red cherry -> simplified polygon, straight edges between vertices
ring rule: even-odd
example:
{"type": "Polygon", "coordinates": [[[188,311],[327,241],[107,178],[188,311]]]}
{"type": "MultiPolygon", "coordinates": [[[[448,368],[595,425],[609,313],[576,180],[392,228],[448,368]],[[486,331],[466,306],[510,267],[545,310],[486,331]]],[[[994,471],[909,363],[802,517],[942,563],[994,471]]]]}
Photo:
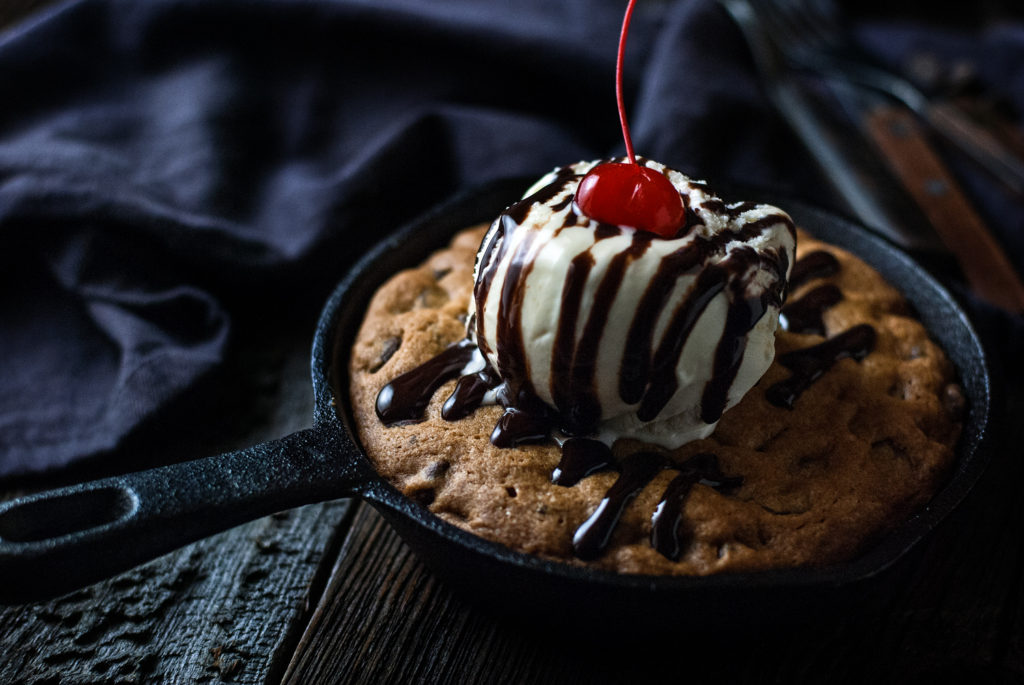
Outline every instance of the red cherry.
{"type": "Polygon", "coordinates": [[[584,214],[600,222],[632,227],[654,233],[664,238],[674,238],[685,225],[685,208],[681,195],[664,175],[653,169],[639,165],[636,161],[626,115],[622,86],[624,53],[631,17],[636,0],[629,0],[620,34],[616,66],[616,99],[622,131],[629,163],[604,163],[593,168],[580,182],[575,195],[576,204],[584,214]]]}
{"type": "Polygon", "coordinates": [[[666,176],[654,169],[630,163],[604,163],[593,168],[581,181],[575,195],[576,203],[584,214],[600,222],[630,227],[654,233],[663,238],[674,238],[685,223],[685,208],[681,195],[666,176]]]}

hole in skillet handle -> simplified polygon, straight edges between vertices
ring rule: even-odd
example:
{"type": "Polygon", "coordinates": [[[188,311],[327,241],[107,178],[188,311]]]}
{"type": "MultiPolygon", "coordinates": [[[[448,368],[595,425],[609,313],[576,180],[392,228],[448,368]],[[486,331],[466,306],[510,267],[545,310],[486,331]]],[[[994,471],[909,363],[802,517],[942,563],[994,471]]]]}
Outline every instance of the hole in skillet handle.
{"type": "MultiPolygon", "coordinates": [[[[468,600],[493,613],[516,619],[561,623],[572,629],[605,633],[619,621],[628,632],[643,624],[656,631],[662,625],[679,630],[802,622],[812,616],[834,614],[839,609],[858,609],[867,589],[892,576],[888,572],[961,502],[988,464],[989,450],[985,439],[992,389],[982,347],[968,320],[953,298],[927,272],[897,249],[855,223],[799,201],[780,198],[765,199],[765,192],[711,185],[727,197],[755,199],[779,205],[813,235],[859,255],[906,295],[929,331],[956,364],[968,403],[968,412],[958,450],[958,461],[947,481],[926,508],[895,527],[857,558],[834,566],[693,577],[626,575],[571,566],[519,553],[441,521],[422,506],[404,497],[379,475],[363,493],[433,571],[468,600]]],[[[385,240],[358,262],[337,290],[321,324],[335,330],[333,341],[329,380],[336,393],[335,416],[358,444],[348,398],[348,356],[371,296],[396,271],[420,264],[432,251],[446,245],[458,230],[493,218],[506,206],[517,199],[532,180],[510,179],[459,195],[385,240]]]]}
{"type": "Polygon", "coordinates": [[[0,504],[0,604],[15,604],[50,599],[113,576],[190,543],[266,515],[302,505],[359,494],[367,475],[352,458],[354,449],[339,432],[319,424],[312,428],[231,452],[37,493],[0,504]]]}
{"type": "Polygon", "coordinates": [[[101,486],[84,488],[43,500],[30,500],[22,505],[7,510],[0,514],[0,538],[15,542],[35,542],[69,535],[116,522],[130,516],[137,505],[137,500],[129,490],[112,486],[101,486]]]}

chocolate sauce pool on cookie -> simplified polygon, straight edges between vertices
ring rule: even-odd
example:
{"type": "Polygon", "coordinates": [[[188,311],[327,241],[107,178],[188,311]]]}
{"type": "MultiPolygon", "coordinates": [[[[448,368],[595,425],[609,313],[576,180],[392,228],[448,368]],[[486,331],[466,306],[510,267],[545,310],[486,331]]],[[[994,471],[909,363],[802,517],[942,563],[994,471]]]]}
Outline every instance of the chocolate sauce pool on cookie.
{"type": "Polygon", "coordinates": [[[566,487],[571,487],[584,478],[594,473],[614,467],[615,461],[610,448],[601,441],[584,438],[570,438],[562,444],[560,462],[552,473],[551,478],[552,483],[566,487]]]}
{"type": "Polygon", "coordinates": [[[786,304],[782,311],[785,329],[795,333],[820,335],[825,336],[825,326],[823,320],[823,315],[826,310],[842,300],[842,293],[834,284],[826,284],[817,287],[799,299],[786,304]]]}
{"type": "MultiPolygon", "coordinates": [[[[859,324],[817,345],[793,351],[780,356],[777,361],[792,372],[791,376],[770,386],[766,391],[766,399],[776,406],[792,409],[799,396],[840,359],[851,358],[859,362],[873,351],[877,336],[874,328],[867,324],[859,324]]],[[[815,288],[798,300],[783,307],[781,319],[788,331],[826,336],[823,318],[824,311],[842,300],[842,292],[833,284],[825,284],[815,288]]],[[[804,256],[795,263],[790,278],[790,287],[794,288],[811,280],[828,277],[838,273],[840,266],[836,257],[827,251],[819,250],[804,256]]]]}
{"type": "Polygon", "coordinates": [[[412,370],[398,377],[382,388],[376,400],[376,411],[378,416],[385,425],[396,425],[421,421],[426,407],[436,390],[447,381],[459,376],[478,352],[475,345],[470,340],[463,340],[450,346],[438,355],[412,370]]]}
{"type": "Polygon", "coordinates": [[[839,360],[849,357],[859,362],[873,350],[876,339],[875,329],[867,324],[859,324],[817,345],[793,351],[780,356],[777,361],[793,373],[790,377],[774,384],[767,389],[766,394],[768,401],[777,406],[792,409],[795,402],[801,394],[839,360]]]}
{"type": "Polygon", "coordinates": [[[791,290],[811,280],[828,277],[838,273],[840,266],[835,256],[825,250],[818,250],[805,255],[795,263],[789,279],[789,285],[791,290]]]}
{"type": "MultiPolygon", "coordinates": [[[[796,301],[791,301],[783,308],[780,320],[786,330],[797,333],[807,334],[826,335],[822,316],[825,310],[842,300],[842,294],[833,283],[819,286],[796,301]]],[[[805,255],[795,262],[789,278],[789,291],[793,290],[809,281],[828,277],[838,273],[840,265],[835,256],[825,250],[818,250],[805,255]]]]}

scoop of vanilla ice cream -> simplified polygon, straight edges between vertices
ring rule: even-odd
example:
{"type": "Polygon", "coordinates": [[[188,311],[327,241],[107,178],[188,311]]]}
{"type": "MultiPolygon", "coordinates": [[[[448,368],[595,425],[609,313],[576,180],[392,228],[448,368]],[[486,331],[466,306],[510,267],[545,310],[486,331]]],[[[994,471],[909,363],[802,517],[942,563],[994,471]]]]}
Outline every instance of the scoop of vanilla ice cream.
{"type": "Polygon", "coordinates": [[[711,434],[722,412],[736,403],[766,371],[774,358],[774,336],[795,248],[795,231],[790,217],[775,207],[750,203],[725,204],[701,183],[651,160],[640,162],[665,174],[684,199],[689,219],[677,238],[665,239],[643,231],[604,224],[583,215],[572,199],[581,178],[600,161],[584,162],[554,170],[539,181],[493,223],[480,248],[475,269],[476,284],[470,308],[469,333],[510,394],[535,397],[557,412],[559,425],[566,434],[593,436],[607,443],[626,436],[671,448],[711,434]]]}

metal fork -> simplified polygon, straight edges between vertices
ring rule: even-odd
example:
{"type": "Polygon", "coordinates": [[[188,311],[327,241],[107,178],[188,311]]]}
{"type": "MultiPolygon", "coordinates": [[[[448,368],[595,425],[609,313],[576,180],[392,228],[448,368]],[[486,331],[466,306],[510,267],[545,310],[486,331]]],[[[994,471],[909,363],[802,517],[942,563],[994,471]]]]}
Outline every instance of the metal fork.
{"type": "Polygon", "coordinates": [[[894,97],[914,112],[936,132],[1018,195],[1024,195],[1024,162],[1012,153],[987,131],[973,121],[951,102],[930,99],[907,79],[885,68],[858,47],[842,24],[842,16],[832,0],[753,0],[757,13],[768,28],[784,58],[791,66],[826,78],[867,87],[894,97]]]}

